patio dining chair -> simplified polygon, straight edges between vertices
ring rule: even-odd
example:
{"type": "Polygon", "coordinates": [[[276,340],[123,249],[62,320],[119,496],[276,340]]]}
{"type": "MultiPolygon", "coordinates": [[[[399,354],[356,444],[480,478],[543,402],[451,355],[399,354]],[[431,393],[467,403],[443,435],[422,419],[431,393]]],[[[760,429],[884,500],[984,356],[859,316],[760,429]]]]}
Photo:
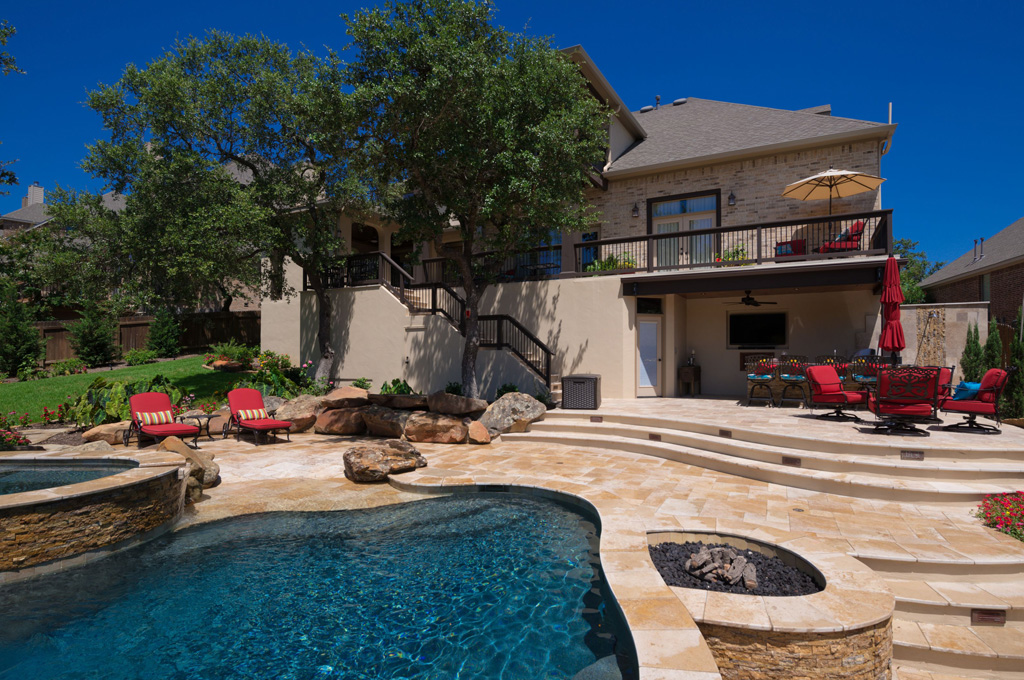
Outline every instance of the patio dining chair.
{"type": "Polygon", "coordinates": [[[168,436],[187,438],[192,437],[192,448],[198,449],[197,441],[200,433],[200,427],[177,422],[173,412],[173,408],[169,395],[159,392],[146,392],[130,396],[129,401],[131,424],[123,435],[123,444],[127,447],[133,435],[137,437],[137,443],[141,447],[143,434],[158,443],[168,436]]]}
{"type": "Polygon", "coordinates": [[[290,442],[290,432],[291,422],[269,418],[260,391],[253,388],[236,388],[228,393],[228,402],[231,413],[229,422],[225,424],[222,437],[226,438],[231,427],[235,427],[236,441],[240,439],[240,435],[244,431],[253,433],[254,443],[258,447],[261,434],[267,435],[283,430],[290,442]]]}
{"type": "Polygon", "coordinates": [[[812,365],[807,368],[807,376],[809,385],[811,389],[810,402],[812,410],[815,406],[823,406],[834,409],[829,413],[816,416],[820,419],[850,420],[861,422],[859,417],[844,411],[845,407],[866,404],[868,397],[867,391],[849,391],[844,389],[842,379],[835,368],[830,365],[812,365]]]}
{"type": "Polygon", "coordinates": [[[807,357],[802,355],[788,355],[782,357],[778,363],[778,375],[784,386],[777,405],[782,406],[785,401],[798,401],[806,406],[808,400],[806,371],[808,367],[807,357]],[[798,396],[790,396],[794,391],[798,396]]]}
{"type": "Polygon", "coordinates": [[[755,401],[767,402],[771,406],[775,406],[770,384],[776,378],[776,361],[773,354],[753,354],[747,356],[745,360],[745,370],[747,374],[747,379],[750,386],[748,394],[748,406],[755,401]],[[758,397],[758,391],[764,394],[758,397]]]}
{"type": "Polygon", "coordinates": [[[940,371],[938,367],[890,366],[879,369],[877,388],[868,398],[868,409],[877,417],[874,425],[875,431],[887,434],[929,436],[928,432],[919,428],[914,424],[933,421],[937,404],[940,371]]]}

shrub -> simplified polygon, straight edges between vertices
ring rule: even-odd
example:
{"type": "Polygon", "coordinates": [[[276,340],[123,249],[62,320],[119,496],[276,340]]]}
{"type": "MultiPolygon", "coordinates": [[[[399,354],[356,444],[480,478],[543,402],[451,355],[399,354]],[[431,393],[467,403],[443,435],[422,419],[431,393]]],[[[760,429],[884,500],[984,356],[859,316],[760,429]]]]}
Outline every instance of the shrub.
{"type": "Polygon", "coordinates": [[[181,324],[170,309],[159,309],[154,316],[154,319],[149,328],[149,333],[147,341],[147,348],[155,353],[157,357],[173,358],[179,355],[182,332],[181,324]]]}
{"type": "MultiPolygon", "coordinates": [[[[1024,418],[1024,343],[1018,333],[1014,333],[1011,340],[1010,355],[1010,368],[1017,368],[1011,373],[1004,392],[1006,401],[1006,416],[1013,418],[1024,418]]],[[[1022,310],[1019,309],[1017,322],[1015,328],[1020,328],[1020,321],[1022,310]]]]}
{"type": "Polygon", "coordinates": [[[1024,492],[1017,491],[999,494],[986,495],[978,508],[974,511],[974,515],[982,520],[985,525],[1019,540],[1024,542],[1024,492]]]}
{"type": "Polygon", "coordinates": [[[983,353],[980,343],[980,335],[977,323],[969,326],[967,338],[964,350],[961,359],[961,368],[963,375],[963,380],[970,382],[976,382],[980,381],[984,371],[983,363],[984,359],[983,353]]]}
{"type": "Polygon", "coordinates": [[[44,379],[50,377],[50,373],[45,369],[32,365],[25,365],[18,369],[16,378],[23,382],[44,379]]]}
{"type": "Polygon", "coordinates": [[[446,393],[451,394],[458,396],[463,396],[463,391],[461,382],[449,382],[446,386],[444,390],[446,393]]]}
{"type": "Polygon", "coordinates": [[[517,385],[513,383],[505,383],[498,388],[496,392],[495,400],[499,399],[506,394],[511,393],[515,393],[520,391],[517,385]]]}
{"type": "Polygon", "coordinates": [[[79,321],[66,325],[69,332],[69,341],[78,358],[91,368],[111,364],[118,356],[118,348],[114,341],[117,326],[113,318],[95,307],[87,309],[79,321]]]}
{"type": "Polygon", "coordinates": [[[1003,352],[1002,343],[996,322],[994,319],[989,322],[989,331],[988,336],[983,348],[983,369],[986,371],[992,368],[1002,368],[1002,356],[1003,352]]]}
{"type": "Polygon", "coordinates": [[[15,286],[9,283],[0,284],[0,375],[16,375],[22,367],[39,365],[45,350],[45,345],[39,332],[34,326],[30,307],[20,300],[15,286]]]}
{"type": "Polygon", "coordinates": [[[30,417],[28,413],[25,413],[19,416],[14,410],[5,415],[0,414],[0,430],[13,430],[19,427],[27,427],[30,423],[30,417]]]}
{"type": "Polygon", "coordinates": [[[585,272],[589,272],[612,271],[637,268],[634,258],[629,254],[623,254],[621,255],[610,255],[603,259],[598,259],[585,267],[585,272]]]}
{"type": "Polygon", "coordinates": [[[410,395],[415,393],[405,380],[396,378],[389,383],[385,382],[381,387],[380,394],[391,395],[410,395]]]}
{"type": "Polygon", "coordinates": [[[49,372],[51,376],[61,376],[87,373],[87,367],[84,361],[78,358],[71,358],[53,363],[49,368],[49,372]]]}
{"type": "Polygon", "coordinates": [[[156,350],[131,349],[124,356],[124,360],[128,366],[137,366],[155,362],[158,356],[156,350]]]}
{"type": "MultiPolygon", "coordinates": [[[[279,354],[269,350],[264,350],[257,357],[257,368],[270,368],[278,370],[282,372],[292,368],[289,355],[283,354],[279,354]]],[[[302,366],[307,367],[313,364],[311,360],[302,366]]]]}
{"type": "Polygon", "coordinates": [[[63,402],[58,405],[56,410],[52,410],[47,407],[43,407],[41,420],[44,424],[63,423],[68,419],[70,411],[71,404],[67,402],[63,402]]]}
{"type": "MultiPolygon", "coordinates": [[[[215,360],[221,360],[232,361],[240,363],[247,367],[252,364],[258,353],[258,348],[251,347],[238,343],[233,339],[225,343],[216,344],[211,347],[211,353],[215,360]]],[[[208,358],[212,355],[207,355],[208,358]]]]}
{"type": "Polygon", "coordinates": [[[537,400],[543,404],[548,408],[554,408],[557,404],[553,399],[549,390],[541,388],[534,396],[537,400]]]}
{"type": "Polygon", "coordinates": [[[366,390],[368,391],[372,389],[372,382],[369,378],[361,377],[352,382],[352,386],[357,388],[366,390]]]}
{"type": "Polygon", "coordinates": [[[0,428],[0,451],[8,451],[15,450],[16,447],[29,445],[29,440],[17,432],[0,428]]]}
{"type": "Polygon", "coordinates": [[[279,369],[272,367],[260,367],[252,377],[238,382],[235,387],[247,387],[259,390],[264,397],[274,395],[290,400],[302,392],[300,385],[288,377],[279,369]]]}
{"type": "Polygon", "coordinates": [[[152,378],[131,382],[115,382],[109,383],[102,377],[96,379],[72,407],[70,415],[79,427],[90,427],[106,423],[130,419],[129,400],[131,396],[145,392],[162,392],[168,394],[173,406],[182,400],[182,392],[163,376],[157,375],[152,378]]]}

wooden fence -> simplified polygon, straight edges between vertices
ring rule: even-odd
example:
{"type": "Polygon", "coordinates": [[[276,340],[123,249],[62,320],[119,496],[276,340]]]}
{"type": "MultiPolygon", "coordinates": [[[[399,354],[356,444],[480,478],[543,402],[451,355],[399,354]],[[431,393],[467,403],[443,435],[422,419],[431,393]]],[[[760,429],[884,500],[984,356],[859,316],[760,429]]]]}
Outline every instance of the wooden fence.
{"type": "MultiPolygon", "coordinates": [[[[182,330],[181,346],[183,353],[200,352],[215,344],[231,340],[248,345],[259,345],[260,339],[261,311],[199,313],[186,315],[181,318],[182,330]]],[[[69,359],[75,356],[69,341],[69,332],[65,326],[74,320],[44,321],[36,324],[46,342],[45,364],[69,359]]],[[[132,349],[144,349],[148,338],[149,327],[153,320],[153,316],[132,316],[118,318],[117,341],[124,353],[132,349]]]]}

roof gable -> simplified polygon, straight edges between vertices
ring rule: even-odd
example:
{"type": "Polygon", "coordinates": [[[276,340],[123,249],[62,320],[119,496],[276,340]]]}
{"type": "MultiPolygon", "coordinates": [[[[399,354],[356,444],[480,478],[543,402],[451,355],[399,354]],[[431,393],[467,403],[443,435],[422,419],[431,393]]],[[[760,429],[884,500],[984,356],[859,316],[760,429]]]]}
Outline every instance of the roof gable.
{"type": "Polygon", "coordinates": [[[974,247],[923,280],[920,285],[925,288],[932,287],[968,276],[984,273],[1024,258],[1024,216],[984,241],[984,256],[975,259],[974,247]]]}

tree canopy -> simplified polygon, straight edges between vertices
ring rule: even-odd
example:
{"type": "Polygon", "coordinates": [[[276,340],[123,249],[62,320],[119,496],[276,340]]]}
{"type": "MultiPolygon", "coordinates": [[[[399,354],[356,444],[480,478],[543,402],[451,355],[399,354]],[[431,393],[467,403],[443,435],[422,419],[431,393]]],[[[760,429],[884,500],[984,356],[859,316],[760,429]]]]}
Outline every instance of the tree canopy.
{"type": "Polygon", "coordinates": [[[364,159],[383,213],[401,226],[401,237],[411,242],[432,242],[439,254],[453,260],[467,301],[466,340],[462,366],[463,389],[468,396],[479,396],[474,369],[479,342],[477,327],[480,296],[499,264],[509,256],[547,241],[552,232],[584,230],[595,221],[584,195],[593,168],[603,162],[607,136],[608,111],[591,93],[577,66],[546,40],[510,32],[494,23],[494,10],[489,2],[422,0],[408,3],[396,2],[345,17],[357,57],[346,68],[364,138],[364,159]],[[455,227],[460,240],[451,246],[442,241],[442,234],[455,227]]]}
{"type": "Polygon", "coordinates": [[[905,304],[917,304],[924,303],[927,298],[926,292],[921,288],[919,283],[943,266],[943,262],[929,262],[926,252],[918,250],[919,242],[908,239],[897,239],[894,245],[894,252],[898,253],[909,261],[900,268],[901,287],[905,300],[905,304]]]}
{"type": "MultiPolygon", "coordinates": [[[[0,50],[0,75],[5,75],[25,73],[17,66],[15,57],[5,50],[0,50]]],[[[17,184],[17,178],[14,172],[8,168],[14,161],[0,161],[0,186],[9,186],[17,184]]],[[[16,34],[16,28],[5,19],[0,21],[0,47],[4,47],[10,38],[16,34]]],[[[8,191],[0,191],[0,195],[7,195],[8,191]]]]}

